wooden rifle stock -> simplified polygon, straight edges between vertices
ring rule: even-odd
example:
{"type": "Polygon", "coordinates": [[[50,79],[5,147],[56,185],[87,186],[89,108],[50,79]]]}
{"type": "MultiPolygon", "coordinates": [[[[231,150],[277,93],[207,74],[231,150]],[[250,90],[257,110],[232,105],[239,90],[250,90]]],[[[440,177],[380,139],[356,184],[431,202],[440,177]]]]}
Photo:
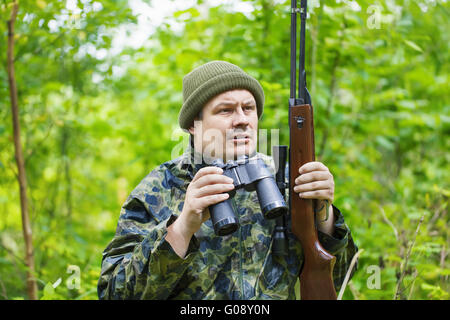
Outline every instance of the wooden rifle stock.
{"type": "Polygon", "coordinates": [[[292,232],[298,238],[301,243],[304,255],[304,262],[300,276],[300,294],[302,300],[316,300],[320,299],[336,300],[337,298],[332,276],[334,264],[336,258],[324,250],[318,240],[317,232],[315,224],[315,217],[313,205],[313,201],[308,199],[302,199],[292,190],[295,184],[295,180],[299,174],[299,168],[304,164],[315,160],[313,116],[313,109],[311,105],[296,105],[290,107],[289,121],[290,129],[290,146],[289,150],[290,156],[289,164],[290,198],[290,205],[292,225],[292,232]]]}

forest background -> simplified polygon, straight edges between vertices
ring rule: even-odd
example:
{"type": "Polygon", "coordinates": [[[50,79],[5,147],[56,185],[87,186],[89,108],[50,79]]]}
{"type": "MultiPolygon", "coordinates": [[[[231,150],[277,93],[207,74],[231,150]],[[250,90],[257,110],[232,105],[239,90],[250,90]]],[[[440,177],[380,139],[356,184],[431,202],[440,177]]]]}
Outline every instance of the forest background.
{"type": "MultiPolygon", "coordinates": [[[[0,299],[28,299],[34,296],[27,286],[28,265],[22,225],[18,167],[16,163],[7,54],[9,33],[7,26],[17,2],[18,10],[15,20],[13,63],[17,88],[17,102],[27,186],[26,191],[34,257],[35,299],[97,299],[96,287],[101,267],[102,252],[114,235],[121,205],[138,182],[155,167],[173,157],[187,141],[187,135],[178,128],[177,117],[182,101],[182,77],[196,66],[217,59],[235,63],[260,81],[266,93],[265,111],[259,128],[280,130],[280,144],[288,144],[290,1],[269,0],[187,1],[147,1],[139,0],[95,1],[1,0],[0,8],[0,299]]],[[[308,3],[306,58],[308,84],[315,110],[316,156],[329,167],[335,178],[335,203],[342,211],[361,252],[357,271],[344,292],[343,299],[449,299],[448,218],[450,141],[449,56],[450,5],[444,0],[332,1],[315,0],[308,3]]]]}

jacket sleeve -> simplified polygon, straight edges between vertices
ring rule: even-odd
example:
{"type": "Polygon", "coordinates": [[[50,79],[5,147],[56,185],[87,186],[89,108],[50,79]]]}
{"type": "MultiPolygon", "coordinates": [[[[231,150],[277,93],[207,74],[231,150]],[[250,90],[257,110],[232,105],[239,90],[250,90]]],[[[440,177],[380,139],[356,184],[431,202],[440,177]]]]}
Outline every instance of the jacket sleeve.
{"type": "MultiPolygon", "coordinates": [[[[333,210],[335,217],[334,232],[332,236],[329,235],[318,230],[318,239],[325,250],[336,257],[336,260],[333,271],[333,278],[336,291],[339,291],[341,287],[353,257],[358,250],[358,249],[354,242],[349,228],[346,224],[343,216],[339,209],[333,205],[333,210]]],[[[352,276],[357,268],[356,264],[352,271],[351,276],[352,276]]]]}
{"type": "Polygon", "coordinates": [[[198,242],[194,236],[191,241],[185,259],[180,258],[173,250],[170,244],[166,241],[167,227],[177,218],[167,201],[172,192],[163,187],[164,183],[163,179],[158,172],[152,172],[146,177],[127,199],[121,210],[116,234],[103,253],[101,273],[97,288],[99,299],[168,299],[198,250],[198,242]]]}

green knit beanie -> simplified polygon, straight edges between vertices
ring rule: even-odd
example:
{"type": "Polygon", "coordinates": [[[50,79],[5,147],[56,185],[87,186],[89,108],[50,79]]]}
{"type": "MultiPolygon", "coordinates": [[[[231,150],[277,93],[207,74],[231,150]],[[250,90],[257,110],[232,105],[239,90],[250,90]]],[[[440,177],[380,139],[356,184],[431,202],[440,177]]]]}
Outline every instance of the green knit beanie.
{"type": "Polygon", "coordinates": [[[252,93],[256,101],[258,118],[260,118],[263,112],[264,98],[264,92],[259,82],[249,75],[236,65],[223,61],[212,61],[196,68],[186,75],[183,79],[183,104],[179,114],[179,124],[182,129],[187,129],[193,125],[194,119],[202,109],[207,102],[214,97],[226,91],[237,89],[247,89],[252,93]]]}

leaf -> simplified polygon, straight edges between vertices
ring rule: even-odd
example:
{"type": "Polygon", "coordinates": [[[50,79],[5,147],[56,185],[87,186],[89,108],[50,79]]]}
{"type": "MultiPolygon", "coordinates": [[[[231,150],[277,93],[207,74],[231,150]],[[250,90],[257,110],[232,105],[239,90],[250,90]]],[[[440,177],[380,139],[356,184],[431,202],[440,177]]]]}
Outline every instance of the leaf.
{"type": "Polygon", "coordinates": [[[408,46],[417,51],[423,53],[423,51],[417,44],[413,42],[408,40],[404,40],[404,41],[408,46]]]}
{"type": "Polygon", "coordinates": [[[36,2],[37,6],[41,9],[44,9],[47,5],[47,3],[45,1],[41,0],[37,0],[36,2]]]}
{"type": "Polygon", "coordinates": [[[13,237],[8,233],[6,232],[4,232],[0,234],[0,242],[3,247],[7,249],[11,252],[15,254],[18,254],[19,250],[19,247],[17,243],[13,237]]]}
{"type": "Polygon", "coordinates": [[[42,296],[41,300],[54,300],[55,298],[55,291],[51,283],[47,283],[44,288],[43,292],[43,296],[42,296]]]}
{"type": "Polygon", "coordinates": [[[391,150],[395,149],[394,148],[394,144],[387,138],[383,136],[377,136],[376,139],[377,143],[386,149],[391,150]]]}

